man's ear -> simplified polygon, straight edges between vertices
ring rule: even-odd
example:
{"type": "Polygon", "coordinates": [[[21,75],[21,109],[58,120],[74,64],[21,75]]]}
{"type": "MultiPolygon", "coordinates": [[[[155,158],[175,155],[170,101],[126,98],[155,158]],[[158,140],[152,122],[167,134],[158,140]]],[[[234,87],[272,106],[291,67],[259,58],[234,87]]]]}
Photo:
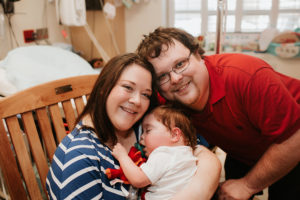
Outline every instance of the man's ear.
{"type": "Polygon", "coordinates": [[[171,131],[171,141],[175,143],[179,141],[180,140],[182,136],[182,132],[181,129],[180,129],[177,127],[173,127],[171,131]]]}
{"type": "Polygon", "coordinates": [[[193,52],[194,57],[198,60],[201,60],[201,56],[198,51],[197,49],[195,52],[193,52]]]}

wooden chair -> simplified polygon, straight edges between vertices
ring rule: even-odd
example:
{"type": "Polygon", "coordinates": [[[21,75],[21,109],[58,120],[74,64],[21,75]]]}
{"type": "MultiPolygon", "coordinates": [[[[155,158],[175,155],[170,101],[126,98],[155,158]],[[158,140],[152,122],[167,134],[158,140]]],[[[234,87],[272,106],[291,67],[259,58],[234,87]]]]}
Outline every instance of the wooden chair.
{"type": "Polygon", "coordinates": [[[86,75],[62,79],[43,84],[24,90],[0,100],[0,165],[10,198],[19,200],[24,199],[47,199],[47,195],[45,187],[47,174],[52,158],[57,146],[67,133],[66,124],[68,129],[72,130],[75,124],[76,117],[83,110],[86,98],[90,93],[98,75],[86,75]]]}

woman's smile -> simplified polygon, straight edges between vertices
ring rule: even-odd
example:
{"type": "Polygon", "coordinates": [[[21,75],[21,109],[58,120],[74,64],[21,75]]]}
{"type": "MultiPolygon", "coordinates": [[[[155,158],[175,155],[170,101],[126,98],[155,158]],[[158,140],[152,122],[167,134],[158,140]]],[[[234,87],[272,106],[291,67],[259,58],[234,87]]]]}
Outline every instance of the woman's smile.
{"type": "Polygon", "coordinates": [[[126,112],[126,113],[133,114],[137,114],[138,112],[133,110],[133,109],[128,108],[123,106],[120,106],[122,110],[126,112]]]}

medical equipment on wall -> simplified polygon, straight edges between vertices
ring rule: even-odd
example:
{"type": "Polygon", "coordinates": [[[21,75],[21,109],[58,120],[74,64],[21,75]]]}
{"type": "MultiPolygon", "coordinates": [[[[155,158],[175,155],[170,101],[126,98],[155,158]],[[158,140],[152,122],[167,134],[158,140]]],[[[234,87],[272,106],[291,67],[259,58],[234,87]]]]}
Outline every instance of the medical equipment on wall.
{"type": "Polygon", "coordinates": [[[56,10],[57,18],[60,22],[61,23],[68,26],[84,26],[86,23],[86,7],[85,0],[56,0],[56,10]]]}
{"type": "Polygon", "coordinates": [[[60,23],[67,26],[83,26],[89,37],[95,46],[100,55],[102,56],[104,61],[106,62],[110,59],[108,55],[103,48],[99,43],[96,38],[86,21],[86,1],[84,0],[56,0],[55,2],[56,6],[56,10],[57,18],[59,22],[60,23]]]}

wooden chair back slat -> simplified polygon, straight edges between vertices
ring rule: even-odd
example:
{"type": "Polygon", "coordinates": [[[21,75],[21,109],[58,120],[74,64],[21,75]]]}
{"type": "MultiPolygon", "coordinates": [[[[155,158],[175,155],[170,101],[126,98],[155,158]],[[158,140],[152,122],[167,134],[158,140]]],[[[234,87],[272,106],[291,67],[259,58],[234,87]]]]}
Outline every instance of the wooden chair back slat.
{"type": "Polygon", "coordinates": [[[47,199],[46,188],[46,177],[49,169],[48,167],[52,159],[57,146],[68,133],[64,124],[65,119],[71,132],[75,125],[76,117],[81,113],[84,108],[84,102],[82,96],[88,97],[98,76],[99,75],[85,75],[62,79],[42,84],[25,90],[0,100],[0,165],[6,187],[9,194],[9,198],[14,200],[31,199],[47,199]]]}
{"type": "Polygon", "coordinates": [[[75,124],[76,118],[75,114],[74,109],[70,100],[68,101],[66,101],[62,102],[64,112],[67,123],[69,130],[72,130],[74,128],[75,124]]]}
{"type": "Polygon", "coordinates": [[[57,146],[55,140],[53,136],[54,135],[52,129],[48,114],[46,108],[40,108],[36,110],[36,114],[38,123],[43,141],[45,145],[47,154],[49,160],[52,161],[52,156],[53,156],[57,146]]]}
{"type": "Polygon", "coordinates": [[[41,178],[41,182],[45,193],[46,193],[46,187],[45,189],[46,182],[46,178],[48,171],[48,167],[47,160],[45,156],[44,151],[42,147],[40,138],[37,130],[32,112],[27,112],[23,114],[22,115],[22,119],[24,126],[25,132],[27,136],[28,140],[31,150],[32,155],[36,164],[36,166],[41,178]]]}
{"type": "Polygon", "coordinates": [[[75,104],[77,109],[76,108],[77,114],[78,115],[80,115],[84,108],[84,104],[83,97],[78,97],[74,99],[75,104]]]}
{"type": "Polygon", "coordinates": [[[42,199],[41,193],[40,193],[38,185],[34,171],[32,165],[32,161],[29,155],[28,149],[24,140],[24,135],[19,125],[18,118],[15,116],[6,119],[7,126],[10,133],[11,139],[14,146],[15,151],[25,182],[29,195],[31,199],[42,199]]]}
{"type": "Polygon", "coordinates": [[[0,161],[1,169],[3,172],[3,176],[6,181],[7,188],[10,195],[11,199],[27,199],[27,195],[24,186],[23,188],[23,184],[16,161],[14,157],[14,154],[11,148],[10,138],[7,137],[5,127],[3,123],[0,123],[0,154],[0,161]]]}
{"type": "Polygon", "coordinates": [[[54,104],[54,105],[49,106],[49,110],[50,114],[52,120],[56,135],[57,140],[57,144],[58,142],[59,144],[66,135],[66,131],[63,120],[63,117],[59,108],[58,104],[54,104]]]}

